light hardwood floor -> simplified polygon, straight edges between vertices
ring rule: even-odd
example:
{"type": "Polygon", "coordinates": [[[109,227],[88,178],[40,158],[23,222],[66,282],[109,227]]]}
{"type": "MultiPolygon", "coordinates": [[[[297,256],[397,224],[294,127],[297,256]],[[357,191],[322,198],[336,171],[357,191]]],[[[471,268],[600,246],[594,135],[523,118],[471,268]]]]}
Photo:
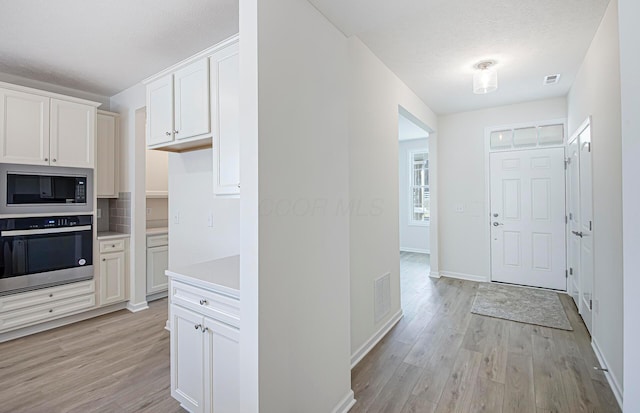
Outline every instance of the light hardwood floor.
{"type": "MultiPolygon", "coordinates": [[[[433,280],[426,276],[428,261],[425,255],[403,253],[401,263],[404,318],[352,371],[352,385],[358,402],[350,412],[465,412],[508,413],[620,412],[603,374],[592,369],[597,362],[589,344],[588,336],[569,298],[562,299],[574,330],[569,332],[474,315],[469,311],[477,287],[476,283],[447,279],[433,280]]],[[[162,300],[150,303],[150,310],[133,314],[123,311],[9,342],[0,344],[0,413],[100,412],[104,413],[135,412],[163,413],[184,412],[169,394],[169,333],[163,328],[167,317],[167,301],[162,300]]]]}
{"type": "Polygon", "coordinates": [[[350,412],[403,412],[439,413],[450,412],[525,413],[620,412],[619,408],[603,374],[592,368],[598,364],[590,345],[588,334],[570,298],[563,294],[561,299],[574,330],[569,332],[471,314],[470,310],[478,283],[444,278],[435,280],[428,277],[428,256],[414,253],[401,253],[401,282],[404,317],[392,330],[352,371],[352,386],[358,402],[350,412]]]}
{"type": "Polygon", "coordinates": [[[19,413],[95,412],[108,413],[133,412],[165,413],[184,412],[170,395],[169,354],[169,332],[163,328],[167,319],[167,299],[151,302],[149,310],[133,314],[125,310],[5,343],[0,344],[0,413],[19,413]]]}

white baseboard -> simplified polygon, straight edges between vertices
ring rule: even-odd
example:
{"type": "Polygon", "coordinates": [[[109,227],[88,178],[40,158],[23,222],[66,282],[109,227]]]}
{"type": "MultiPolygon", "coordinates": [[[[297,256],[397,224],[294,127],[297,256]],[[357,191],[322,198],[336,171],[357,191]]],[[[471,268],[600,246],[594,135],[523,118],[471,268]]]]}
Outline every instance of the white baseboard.
{"type": "Polygon", "coordinates": [[[147,301],[143,301],[143,302],[135,304],[133,304],[129,302],[126,307],[130,312],[134,313],[145,310],[149,309],[147,301]]]}
{"type": "Polygon", "coordinates": [[[472,274],[459,273],[453,272],[441,271],[439,276],[443,277],[459,279],[463,280],[479,282],[490,282],[489,277],[472,274]]]}
{"type": "Polygon", "coordinates": [[[146,300],[147,303],[157,300],[162,299],[168,297],[168,291],[162,291],[160,292],[147,295],[146,300]]]}
{"type": "Polygon", "coordinates": [[[354,397],[354,393],[351,389],[340,403],[332,410],[332,413],[346,413],[355,405],[356,401],[354,397]]]}
{"type": "Polygon", "coordinates": [[[125,302],[99,308],[92,310],[83,312],[58,319],[15,330],[0,334],[0,343],[38,333],[60,327],[89,319],[127,308],[125,302]]]}
{"type": "Polygon", "coordinates": [[[430,271],[429,277],[434,278],[436,279],[441,278],[441,274],[440,273],[436,271],[432,271],[431,273],[430,271]]]}
{"type": "MultiPolygon", "coordinates": [[[[604,373],[611,388],[615,396],[621,410],[623,409],[623,395],[622,388],[619,383],[615,376],[609,371],[605,371],[604,373]]],[[[600,365],[603,369],[608,369],[609,364],[608,364],[597,343],[595,339],[592,338],[592,347],[600,365]]]]}
{"type": "Polygon", "coordinates": [[[426,254],[430,254],[430,250],[426,249],[413,248],[405,247],[400,247],[400,251],[403,252],[421,253],[426,254]]]}
{"type": "Polygon", "coordinates": [[[404,316],[401,308],[371,337],[357,350],[352,354],[351,359],[351,368],[353,369],[375,346],[400,320],[404,316]]]}

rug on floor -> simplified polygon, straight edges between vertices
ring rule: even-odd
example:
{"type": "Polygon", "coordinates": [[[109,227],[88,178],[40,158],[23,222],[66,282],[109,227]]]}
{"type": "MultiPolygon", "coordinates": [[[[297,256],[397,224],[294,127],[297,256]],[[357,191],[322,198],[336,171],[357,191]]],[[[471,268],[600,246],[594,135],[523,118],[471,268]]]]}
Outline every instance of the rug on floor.
{"type": "Polygon", "coordinates": [[[565,330],[573,330],[558,296],[558,292],[490,283],[484,283],[479,286],[471,311],[472,313],[520,322],[565,330]]]}

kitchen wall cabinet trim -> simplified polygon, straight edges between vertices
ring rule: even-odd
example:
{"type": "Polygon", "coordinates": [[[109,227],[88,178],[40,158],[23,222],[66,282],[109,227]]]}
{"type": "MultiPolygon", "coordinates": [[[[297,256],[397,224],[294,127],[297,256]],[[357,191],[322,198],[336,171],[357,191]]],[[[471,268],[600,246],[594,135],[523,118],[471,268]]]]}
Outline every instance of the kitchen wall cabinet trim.
{"type": "Polygon", "coordinates": [[[96,136],[97,144],[96,166],[97,198],[117,198],[119,195],[119,147],[120,143],[119,134],[119,114],[99,110],[97,113],[97,132],[96,136]]]}

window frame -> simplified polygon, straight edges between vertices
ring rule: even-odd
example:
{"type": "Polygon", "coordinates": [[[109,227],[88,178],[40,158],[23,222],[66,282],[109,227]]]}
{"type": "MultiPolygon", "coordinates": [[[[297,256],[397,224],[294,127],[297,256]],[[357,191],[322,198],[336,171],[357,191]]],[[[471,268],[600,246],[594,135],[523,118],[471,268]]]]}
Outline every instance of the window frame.
{"type": "Polygon", "coordinates": [[[427,188],[429,192],[429,199],[430,197],[430,169],[431,165],[429,164],[427,168],[428,185],[415,185],[414,178],[414,160],[416,155],[425,154],[428,162],[429,160],[429,153],[428,149],[414,149],[408,151],[408,172],[409,176],[408,185],[408,226],[418,226],[425,227],[430,225],[430,217],[427,221],[421,220],[416,220],[414,217],[414,192],[416,188],[427,188]]]}

